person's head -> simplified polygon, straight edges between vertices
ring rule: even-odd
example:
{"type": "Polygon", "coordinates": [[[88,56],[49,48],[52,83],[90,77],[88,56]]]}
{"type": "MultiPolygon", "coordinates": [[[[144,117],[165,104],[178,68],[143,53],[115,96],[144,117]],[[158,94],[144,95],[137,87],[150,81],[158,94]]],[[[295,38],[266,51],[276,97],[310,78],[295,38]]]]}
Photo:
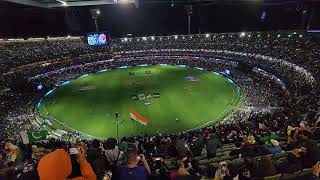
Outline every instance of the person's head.
{"type": "Polygon", "coordinates": [[[111,138],[107,139],[108,140],[104,143],[104,147],[106,150],[110,150],[115,149],[116,143],[117,145],[117,140],[113,138],[111,138]]]}
{"type": "Polygon", "coordinates": [[[98,139],[94,139],[92,142],[93,149],[94,148],[100,148],[100,141],[98,139]]]}
{"type": "Polygon", "coordinates": [[[268,156],[265,155],[261,157],[259,164],[259,166],[267,169],[273,166],[272,163],[271,157],[269,156],[268,156]]]}
{"type": "Polygon", "coordinates": [[[227,166],[227,162],[225,161],[223,161],[219,163],[219,168],[221,171],[223,175],[227,170],[229,168],[227,166]]]}
{"type": "Polygon", "coordinates": [[[134,164],[138,163],[139,160],[137,155],[135,151],[130,150],[128,151],[127,151],[126,155],[127,159],[127,163],[130,164],[134,164]]]}
{"type": "Polygon", "coordinates": [[[236,149],[237,148],[241,148],[242,144],[243,143],[237,142],[235,144],[236,149]]]}
{"type": "Polygon", "coordinates": [[[69,152],[63,149],[58,149],[48,154],[41,158],[38,164],[38,173],[41,180],[49,180],[64,179],[76,177],[81,176],[81,172],[79,164],[76,158],[80,159],[85,158],[86,150],[85,151],[86,147],[79,146],[73,149],[69,149],[69,152]]]}

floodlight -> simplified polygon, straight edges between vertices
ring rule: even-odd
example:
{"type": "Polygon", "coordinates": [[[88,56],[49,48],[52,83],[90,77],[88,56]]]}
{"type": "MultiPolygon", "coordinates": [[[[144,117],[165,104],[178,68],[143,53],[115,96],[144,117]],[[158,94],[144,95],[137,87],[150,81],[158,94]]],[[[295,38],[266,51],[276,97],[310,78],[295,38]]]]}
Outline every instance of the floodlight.
{"type": "Polygon", "coordinates": [[[67,2],[66,1],[58,0],[56,0],[62,4],[62,6],[68,6],[67,2]]]}
{"type": "Polygon", "coordinates": [[[174,38],[177,39],[178,37],[179,36],[175,35],[174,38]]]}
{"type": "Polygon", "coordinates": [[[123,3],[124,4],[129,3],[129,0],[118,0],[119,3],[123,3]]]}
{"type": "Polygon", "coordinates": [[[246,33],[244,32],[243,31],[240,35],[240,37],[244,37],[246,33]]]}
{"type": "Polygon", "coordinates": [[[99,14],[101,13],[100,10],[96,10],[96,14],[100,15],[99,14]]]}
{"type": "Polygon", "coordinates": [[[151,40],[155,40],[155,37],[153,36],[151,36],[151,40]]]}
{"type": "Polygon", "coordinates": [[[210,34],[206,34],[205,37],[208,38],[210,37],[210,34]]]}
{"type": "Polygon", "coordinates": [[[125,43],[127,40],[128,42],[128,38],[124,38],[125,43]]]}
{"type": "Polygon", "coordinates": [[[278,34],[277,37],[280,37],[282,35],[278,34]]]}
{"type": "Polygon", "coordinates": [[[142,37],[143,40],[147,40],[147,38],[146,37],[142,37]]]}

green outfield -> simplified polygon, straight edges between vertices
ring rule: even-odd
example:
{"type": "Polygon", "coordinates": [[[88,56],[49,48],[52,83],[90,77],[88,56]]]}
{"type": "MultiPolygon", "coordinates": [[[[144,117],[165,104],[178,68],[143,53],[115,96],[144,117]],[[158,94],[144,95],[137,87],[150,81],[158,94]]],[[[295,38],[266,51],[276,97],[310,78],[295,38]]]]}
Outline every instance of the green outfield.
{"type": "Polygon", "coordinates": [[[224,117],[230,113],[241,101],[241,96],[237,92],[236,87],[225,78],[214,73],[186,67],[168,66],[160,66],[134,67],[112,70],[105,72],[100,72],[76,79],[58,89],[43,99],[43,104],[39,110],[42,116],[50,116],[58,121],[51,121],[56,128],[64,129],[64,127],[72,128],[86,134],[101,138],[116,137],[115,113],[119,112],[119,119],[124,121],[119,127],[119,132],[120,136],[142,135],[146,133],[150,134],[163,133],[174,133],[213,124],[220,121],[224,117]],[[130,111],[133,111],[149,120],[147,124],[143,125],[131,120],[129,115],[130,111]],[[60,121],[59,125],[55,122],[60,121]]]}

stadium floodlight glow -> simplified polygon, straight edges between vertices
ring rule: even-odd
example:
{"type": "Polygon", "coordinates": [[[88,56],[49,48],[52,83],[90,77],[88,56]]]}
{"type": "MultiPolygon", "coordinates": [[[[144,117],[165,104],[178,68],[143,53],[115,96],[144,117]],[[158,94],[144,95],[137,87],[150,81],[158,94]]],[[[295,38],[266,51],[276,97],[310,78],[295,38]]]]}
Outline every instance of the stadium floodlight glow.
{"type": "Polygon", "coordinates": [[[178,37],[179,36],[175,35],[174,38],[177,39],[178,37]]]}
{"type": "Polygon", "coordinates": [[[210,37],[210,34],[205,34],[205,37],[208,38],[210,37]]]}
{"type": "Polygon", "coordinates": [[[66,37],[71,38],[71,35],[69,35],[66,37]]]}
{"type": "Polygon", "coordinates": [[[260,37],[260,34],[257,36],[260,37]]]}
{"type": "Polygon", "coordinates": [[[142,37],[143,40],[147,40],[147,38],[146,37],[142,37]]]}
{"type": "Polygon", "coordinates": [[[277,37],[280,37],[282,35],[278,34],[277,37]]]}
{"type": "Polygon", "coordinates": [[[124,41],[127,42],[128,40],[128,38],[124,38],[124,41]]]}
{"type": "Polygon", "coordinates": [[[155,37],[153,36],[151,36],[151,40],[155,40],[155,37]]]}
{"type": "Polygon", "coordinates": [[[299,35],[300,38],[304,36],[303,35],[299,35]]]}
{"type": "Polygon", "coordinates": [[[66,1],[58,0],[56,0],[62,4],[62,6],[68,6],[67,2],[66,1]]]}
{"type": "Polygon", "coordinates": [[[101,13],[100,10],[96,10],[96,14],[100,15],[99,14],[101,13]]]}
{"type": "Polygon", "coordinates": [[[248,35],[248,37],[251,37],[251,35],[248,35]]]}
{"type": "Polygon", "coordinates": [[[297,34],[295,31],[293,34],[297,34]]]}
{"type": "Polygon", "coordinates": [[[291,37],[291,33],[290,35],[287,36],[290,37],[291,37]]]}
{"type": "Polygon", "coordinates": [[[243,32],[240,34],[240,37],[244,37],[246,34],[247,33],[243,32]]]}
{"type": "Polygon", "coordinates": [[[117,2],[124,4],[130,3],[129,2],[129,0],[117,0],[117,2]]]}

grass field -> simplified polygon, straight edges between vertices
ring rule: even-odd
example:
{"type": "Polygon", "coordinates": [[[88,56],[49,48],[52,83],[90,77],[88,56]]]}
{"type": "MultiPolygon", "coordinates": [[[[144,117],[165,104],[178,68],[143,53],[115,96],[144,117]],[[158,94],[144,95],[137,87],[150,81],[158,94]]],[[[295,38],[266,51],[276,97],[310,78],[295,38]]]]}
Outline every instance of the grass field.
{"type": "Polygon", "coordinates": [[[161,133],[174,133],[195,128],[203,125],[207,125],[215,123],[219,121],[233,109],[241,99],[234,85],[229,82],[223,77],[210,72],[200,70],[186,67],[168,66],[150,66],[146,67],[134,67],[123,69],[117,69],[104,72],[100,72],[79,78],[63,86],[44,98],[43,105],[40,109],[41,114],[46,115],[47,113],[54,118],[79,131],[99,138],[116,137],[115,112],[119,112],[119,118],[124,121],[119,127],[119,132],[120,136],[142,135],[146,133],[150,134],[161,133]],[[129,116],[130,109],[149,119],[147,126],[140,124],[131,120],[129,116]],[[145,95],[145,99],[137,100],[131,99],[134,95],[138,96],[145,95]],[[160,98],[146,98],[154,93],[160,93],[160,98]],[[147,70],[151,74],[146,74],[147,70]],[[186,77],[190,77],[189,81],[186,77]]]}

